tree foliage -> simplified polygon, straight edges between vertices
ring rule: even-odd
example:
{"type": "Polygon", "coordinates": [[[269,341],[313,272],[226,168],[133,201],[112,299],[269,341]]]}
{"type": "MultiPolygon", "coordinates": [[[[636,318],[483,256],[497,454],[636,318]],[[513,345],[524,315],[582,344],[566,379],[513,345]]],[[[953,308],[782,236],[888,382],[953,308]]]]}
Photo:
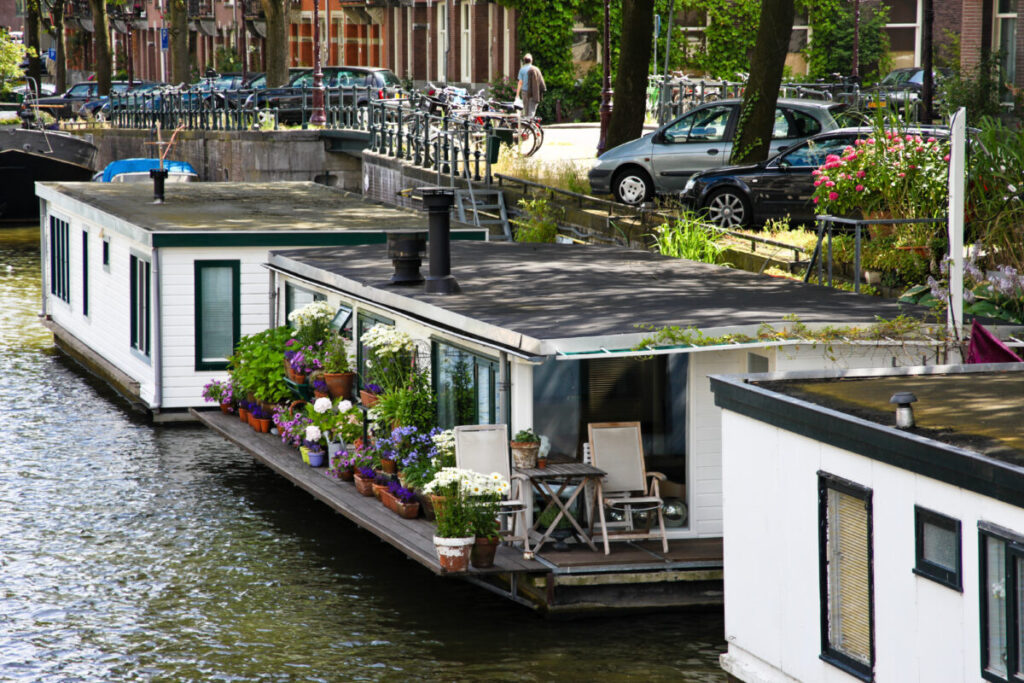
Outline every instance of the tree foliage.
{"type": "Polygon", "coordinates": [[[25,76],[19,65],[23,60],[25,53],[25,47],[20,43],[13,41],[5,30],[0,29],[0,92],[8,90],[11,82],[25,76]]]}
{"type": "MultiPolygon", "coordinates": [[[[805,51],[808,60],[809,74],[812,78],[826,78],[835,73],[847,75],[852,74],[854,18],[850,3],[843,0],[803,0],[811,29],[811,39],[805,51]]],[[[887,73],[890,66],[888,34],[884,31],[888,17],[888,8],[885,4],[875,5],[861,3],[859,26],[859,74],[863,80],[876,80],[879,74],[887,73]]]]}
{"type": "Polygon", "coordinates": [[[750,71],[750,55],[754,48],[756,32],[750,29],[758,25],[761,5],[757,0],[683,0],[682,7],[688,10],[702,10],[706,12],[707,24],[705,31],[705,50],[690,57],[687,64],[715,78],[735,79],[737,73],[750,71]]]}

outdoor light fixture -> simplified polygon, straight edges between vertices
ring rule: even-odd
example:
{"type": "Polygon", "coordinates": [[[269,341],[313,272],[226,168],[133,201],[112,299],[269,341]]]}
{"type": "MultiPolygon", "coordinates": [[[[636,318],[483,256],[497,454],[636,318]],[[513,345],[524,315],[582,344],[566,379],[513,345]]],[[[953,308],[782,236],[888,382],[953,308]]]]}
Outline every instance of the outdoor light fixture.
{"type": "Polygon", "coordinates": [[[897,404],[896,413],[896,426],[901,429],[908,429],[915,426],[913,410],[911,404],[917,401],[916,396],[910,392],[900,392],[895,394],[891,397],[889,402],[897,404]]]}

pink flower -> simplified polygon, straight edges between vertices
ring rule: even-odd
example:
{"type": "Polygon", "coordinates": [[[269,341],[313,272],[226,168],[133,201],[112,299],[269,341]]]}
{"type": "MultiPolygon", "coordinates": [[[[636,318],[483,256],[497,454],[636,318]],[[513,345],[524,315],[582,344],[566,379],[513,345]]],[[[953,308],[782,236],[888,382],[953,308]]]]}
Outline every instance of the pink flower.
{"type": "Polygon", "coordinates": [[[832,154],[830,154],[826,156],[826,162],[836,162],[840,161],[840,159],[838,155],[832,154]]]}
{"type": "Polygon", "coordinates": [[[937,142],[936,138],[932,137],[929,137],[926,142],[933,143],[937,142]]]}
{"type": "Polygon", "coordinates": [[[899,172],[898,175],[898,177],[903,178],[906,176],[905,172],[899,172]]]}
{"type": "Polygon", "coordinates": [[[821,173],[820,169],[813,169],[811,173],[812,176],[817,176],[821,174],[821,173]]]}
{"type": "Polygon", "coordinates": [[[949,162],[950,160],[950,156],[951,155],[947,154],[943,157],[943,159],[945,162],[949,162]]]}
{"type": "Polygon", "coordinates": [[[857,184],[855,187],[855,191],[860,192],[864,190],[864,186],[861,184],[857,184]]]}
{"type": "Polygon", "coordinates": [[[826,187],[833,187],[835,186],[835,182],[834,182],[830,180],[825,183],[826,187]]]}
{"type": "Polygon", "coordinates": [[[828,198],[830,201],[834,201],[838,199],[839,195],[834,191],[829,193],[828,198]]]}
{"type": "Polygon", "coordinates": [[[817,204],[819,201],[817,197],[813,197],[812,200],[814,204],[817,204]]]}
{"type": "Polygon", "coordinates": [[[821,180],[815,180],[813,184],[814,187],[817,187],[821,185],[823,181],[821,180]]]}
{"type": "Polygon", "coordinates": [[[865,177],[866,176],[866,172],[862,170],[858,170],[856,174],[856,177],[861,179],[865,177]]]}

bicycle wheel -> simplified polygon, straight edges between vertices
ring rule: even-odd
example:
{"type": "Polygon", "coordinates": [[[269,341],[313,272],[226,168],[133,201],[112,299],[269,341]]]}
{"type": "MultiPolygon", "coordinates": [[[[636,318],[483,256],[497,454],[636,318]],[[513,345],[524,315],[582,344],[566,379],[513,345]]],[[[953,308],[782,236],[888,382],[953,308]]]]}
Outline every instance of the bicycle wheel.
{"type": "Polygon", "coordinates": [[[534,132],[535,144],[531,154],[536,153],[542,146],[544,139],[544,133],[543,129],[538,121],[531,121],[530,124],[534,132]]]}
{"type": "Polygon", "coordinates": [[[537,143],[538,137],[537,132],[537,128],[528,121],[524,120],[515,124],[515,144],[517,149],[522,156],[528,157],[534,154],[539,145],[537,143]]]}

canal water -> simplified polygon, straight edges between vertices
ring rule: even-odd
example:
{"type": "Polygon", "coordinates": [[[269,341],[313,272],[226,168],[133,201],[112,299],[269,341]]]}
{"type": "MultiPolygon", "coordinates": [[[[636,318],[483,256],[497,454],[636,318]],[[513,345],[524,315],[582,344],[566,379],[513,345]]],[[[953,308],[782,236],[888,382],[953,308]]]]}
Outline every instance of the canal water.
{"type": "Polygon", "coordinates": [[[53,349],[51,337],[37,321],[40,301],[38,228],[0,229],[0,586],[0,681],[287,681],[396,680],[484,681],[725,681],[716,660],[725,647],[720,611],[552,622],[462,581],[439,579],[258,464],[239,449],[198,426],[151,426],[102,384],[85,377],[53,349]]]}

